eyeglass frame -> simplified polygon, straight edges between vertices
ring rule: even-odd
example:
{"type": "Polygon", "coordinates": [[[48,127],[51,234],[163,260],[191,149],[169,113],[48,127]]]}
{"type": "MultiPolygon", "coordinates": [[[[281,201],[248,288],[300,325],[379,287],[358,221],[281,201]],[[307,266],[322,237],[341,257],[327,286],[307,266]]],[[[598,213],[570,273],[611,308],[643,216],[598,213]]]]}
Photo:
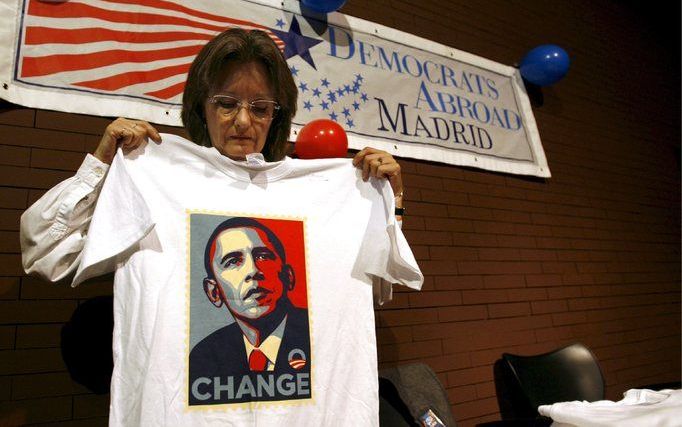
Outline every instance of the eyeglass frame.
{"type": "Polygon", "coordinates": [[[238,114],[242,107],[246,108],[251,118],[257,121],[263,122],[268,121],[272,121],[281,107],[277,101],[266,99],[256,99],[249,101],[241,100],[231,95],[221,94],[217,94],[209,97],[208,102],[212,104],[218,104],[218,108],[221,108],[218,100],[221,98],[228,98],[234,100],[237,104],[233,111],[225,115],[228,117],[232,117],[238,114]],[[273,111],[271,117],[258,117],[252,110],[255,102],[266,102],[273,105],[273,111]]]}

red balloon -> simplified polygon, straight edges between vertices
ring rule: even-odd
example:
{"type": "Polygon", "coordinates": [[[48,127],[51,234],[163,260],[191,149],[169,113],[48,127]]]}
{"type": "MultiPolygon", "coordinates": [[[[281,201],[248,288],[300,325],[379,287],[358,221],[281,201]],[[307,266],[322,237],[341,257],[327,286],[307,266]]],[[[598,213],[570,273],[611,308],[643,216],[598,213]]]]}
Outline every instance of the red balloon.
{"type": "Polygon", "coordinates": [[[316,119],[305,125],[298,133],[295,146],[295,153],[299,158],[306,159],[332,158],[345,157],[348,149],[348,141],[347,136],[343,128],[337,122],[327,119],[316,119]]]}

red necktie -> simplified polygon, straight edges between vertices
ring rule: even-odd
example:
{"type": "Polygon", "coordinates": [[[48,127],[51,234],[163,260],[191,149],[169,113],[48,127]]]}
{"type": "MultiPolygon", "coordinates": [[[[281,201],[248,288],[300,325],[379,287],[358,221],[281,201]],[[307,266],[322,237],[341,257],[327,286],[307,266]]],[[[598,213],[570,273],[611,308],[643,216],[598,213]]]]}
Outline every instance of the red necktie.
{"type": "Polygon", "coordinates": [[[267,359],[263,352],[256,348],[254,348],[249,357],[249,366],[252,371],[264,371],[267,365],[267,359]]]}

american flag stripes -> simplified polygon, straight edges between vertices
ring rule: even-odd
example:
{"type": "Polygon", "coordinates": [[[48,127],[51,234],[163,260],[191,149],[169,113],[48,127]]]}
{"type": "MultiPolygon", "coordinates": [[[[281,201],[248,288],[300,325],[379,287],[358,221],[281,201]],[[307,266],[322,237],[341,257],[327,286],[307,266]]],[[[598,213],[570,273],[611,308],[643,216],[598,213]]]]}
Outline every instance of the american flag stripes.
{"type": "Polygon", "coordinates": [[[39,86],[133,97],[165,104],[179,105],[186,74],[193,59],[204,44],[219,32],[231,27],[264,30],[284,50],[284,43],[268,27],[250,21],[218,15],[186,6],[181,3],[167,0],[72,0],[58,3],[35,0],[24,0],[23,35],[17,48],[18,58],[15,74],[15,80],[39,86]]]}

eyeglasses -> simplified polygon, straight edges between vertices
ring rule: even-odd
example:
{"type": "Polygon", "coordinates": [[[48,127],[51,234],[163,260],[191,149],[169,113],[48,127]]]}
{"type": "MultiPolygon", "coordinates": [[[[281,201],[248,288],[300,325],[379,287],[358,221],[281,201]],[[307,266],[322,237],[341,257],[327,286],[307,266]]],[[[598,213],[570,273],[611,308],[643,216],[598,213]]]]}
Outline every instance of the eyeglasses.
{"type": "Polygon", "coordinates": [[[236,115],[242,107],[246,108],[254,120],[261,121],[265,121],[272,120],[277,112],[281,107],[276,101],[259,99],[247,102],[229,95],[213,95],[207,100],[211,103],[217,105],[218,112],[223,115],[229,117],[236,115]]]}

